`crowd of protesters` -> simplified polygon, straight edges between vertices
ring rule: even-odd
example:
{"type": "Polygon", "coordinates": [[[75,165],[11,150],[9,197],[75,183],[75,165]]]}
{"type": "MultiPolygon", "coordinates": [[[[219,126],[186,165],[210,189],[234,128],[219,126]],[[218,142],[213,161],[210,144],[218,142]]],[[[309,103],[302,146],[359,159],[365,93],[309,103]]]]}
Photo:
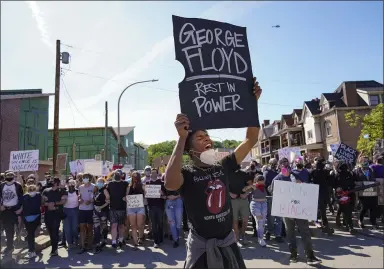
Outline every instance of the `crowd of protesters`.
{"type": "MultiPolygon", "coordinates": [[[[51,256],[57,256],[59,246],[72,250],[77,248],[79,254],[90,251],[100,253],[109,241],[113,248],[124,248],[128,240],[132,240],[134,251],[146,240],[152,239],[154,248],[160,247],[166,236],[171,239],[175,248],[179,246],[179,241],[188,229],[187,218],[179,191],[170,191],[164,188],[164,177],[154,168],[147,166],[143,172],[133,171],[127,174],[118,169],[106,177],[96,177],[87,173],[68,177],[64,182],[46,172],[45,181],[38,181],[33,173],[26,178],[18,177],[12,170],[1,174],[0,196],[1,206],[1,236],[5,236],[7,244],[4,254],[12,253],[14,246],[14,238],[27,240],[29,251],[26,258],[30,259],[36,257],[35,248],[35,240],[40,224],[44,222],[51,241],[51,256]],[[161,185],[161,198],[144,198],[144,207],[136,208],[127,208],[126,195],[145,195],[145,185],[161,185]],[[22,230],[26,230],[26,235],[22,237],[22,230]],[[109,233],[112,241],[107,240],[109,233]]],[[[301,157],[289,162],[286,158],[270,160],[268,164],[262,167],[254,161],[245,169],[239,168],[234,174],[229,176],[229,189],[234,219],[233,224],[237,245],[241,248],[250,243],[246,236],[247,221],[252,220],[253,234],[261,247],[265,247],[272,236],[279,243],[287,241],[291,253],[290,262],[297,262],[296,225],[301,236],[307,256],[307,264],[315,264],[320,262],[313,254],[309,224],[307,220],[276,217],[271,215],[274,182],[278,180],[319,184],[318,220],[314,223],[326,233],[332,236],[334,229],[330,227],[327,217],[327,208],[331,214],[336,214],[336,224],[354,234],[355,230],[351,215],[356,209],[359,214],[358,224],[360,228],[365,228],[365,218],[368,212],[370,223],[374,229],[378,229],[377,218],[384,222],[383,206],[378,204],[378,195],[365,197],[353,192],[346,194],[352,202],[345,204],[338,203],[343,193],[354,189],[359,182],[374,181],[378,178],[384,178],[384,154],[374,156],[372,163],[367,156],[361,156],[356,166],[341,162],[328,163],[324,158],[319,157],[310,163],[301,157]]]]}

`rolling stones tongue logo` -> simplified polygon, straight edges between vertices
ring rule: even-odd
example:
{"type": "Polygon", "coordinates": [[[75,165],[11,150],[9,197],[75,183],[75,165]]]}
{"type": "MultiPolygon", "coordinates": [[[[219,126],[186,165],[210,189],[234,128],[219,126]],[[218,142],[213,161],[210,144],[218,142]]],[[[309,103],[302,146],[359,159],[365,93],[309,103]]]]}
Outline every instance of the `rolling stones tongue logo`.
{"type": "Polygon", "coordinates": [[[206,190],[207,198],[206,203],[208,211],[213,214],[217,214],[221,212],[222,209],[226,202],[226,187],[222,181],[218,179],[209,182],[206,190]]]}

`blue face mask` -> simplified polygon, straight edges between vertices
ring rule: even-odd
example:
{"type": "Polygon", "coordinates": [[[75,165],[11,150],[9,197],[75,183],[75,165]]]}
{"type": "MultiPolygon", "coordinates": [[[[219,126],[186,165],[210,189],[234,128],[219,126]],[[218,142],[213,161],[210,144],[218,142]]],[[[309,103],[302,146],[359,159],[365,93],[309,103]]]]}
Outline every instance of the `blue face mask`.
{"type": "Polygon", "coordinates": [[[104,183],[97,183],[98,190],[99,189],[101,189],[104,185],[104,183]]]}

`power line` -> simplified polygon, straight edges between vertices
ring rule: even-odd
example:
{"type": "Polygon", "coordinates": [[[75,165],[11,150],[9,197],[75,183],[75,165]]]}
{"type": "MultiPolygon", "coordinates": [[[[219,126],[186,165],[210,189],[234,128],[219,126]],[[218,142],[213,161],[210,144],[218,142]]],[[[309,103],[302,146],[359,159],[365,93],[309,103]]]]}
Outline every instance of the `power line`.
{"type": "MultiPolygon", "coordinates": [[[[117,80],[110,79],[98,76],[83,72],[75,71],[70,69],[62,68],[64,70],[81,75],[83,75],[99,79],[107,81],[111,81],[122,85],[121,81],[117,80]]],[[[136,86],[138,87],[142,87],[154,89],[164,91],[178,93],[178,90],[174,90],[157,87],[147,86],[141,85],[136,86]]],[[[280,104],[268,103],[264,102],[260,102],[258,103],[264,105],[283,106],[292,107],[292,105],[280,104]]],[[[130,81],[133,82],[135,81],[130,81]]]]}
{"type": "Polygon", "coordinates": [[[71,103],[70,102],[70,97],[67,90],[66,89],[65,87],[65,91],[68,97],[67,100],[69,106],[71,111],[72,119],[73,117],[74,129],[75,127],[75,119],[71,103]]]}
{"type": "Polygon", "coordinates": [[[63,79],[62,80],[62,81],[64,88],[67,93],[69,98],[73,104],[75,108],[82,117],[89,123],[91,122],[80,112],[80,111],[77,107],[70,95],[68,91],[65,83],[63,79]]]}

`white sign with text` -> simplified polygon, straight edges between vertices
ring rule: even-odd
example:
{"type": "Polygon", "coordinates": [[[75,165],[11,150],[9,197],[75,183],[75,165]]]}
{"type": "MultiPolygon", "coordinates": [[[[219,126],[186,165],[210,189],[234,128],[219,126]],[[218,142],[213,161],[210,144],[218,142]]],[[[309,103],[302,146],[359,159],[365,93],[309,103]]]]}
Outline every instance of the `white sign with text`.
{"type": "Polygon", "coordinates": [[[145,197],[148,198],[160,198],[161,196],[161,185],[146,185],[145,188],[146,192],[145,197]]]}
{"type": "Polygon", "coordinates": [[[11,151],[10,156],[9,170],[11,170],[15,172],[34,171],[38,171],[39,161],[39,150],[28,150],[24,151],[11,151]]]}
{"type": "Polygon", "coordinates": [[[275,216],[293,218],[298,219],[313,220],[317,220],[318,202],[319,186],[315,184],[298,183],[276,180],[274,182],[273,193],[272,208],[271,215],[275,216]]]}
{"type": "Polygon", "coordinates": [[[88,161],[84,162],[84,173],[88,173],[94,176],[100,176],[102,175],[103,167],[103,162],[101,161],[97,161],[93,160],[95,161],[88,161]]]}
{"type": "Polygon", "coordinates": [[[127,208],[140,208],[144,207],[143,196],[142,194],[137,194],[139,195],[127,195],[126,198],[127,204],[127,208]]]}

